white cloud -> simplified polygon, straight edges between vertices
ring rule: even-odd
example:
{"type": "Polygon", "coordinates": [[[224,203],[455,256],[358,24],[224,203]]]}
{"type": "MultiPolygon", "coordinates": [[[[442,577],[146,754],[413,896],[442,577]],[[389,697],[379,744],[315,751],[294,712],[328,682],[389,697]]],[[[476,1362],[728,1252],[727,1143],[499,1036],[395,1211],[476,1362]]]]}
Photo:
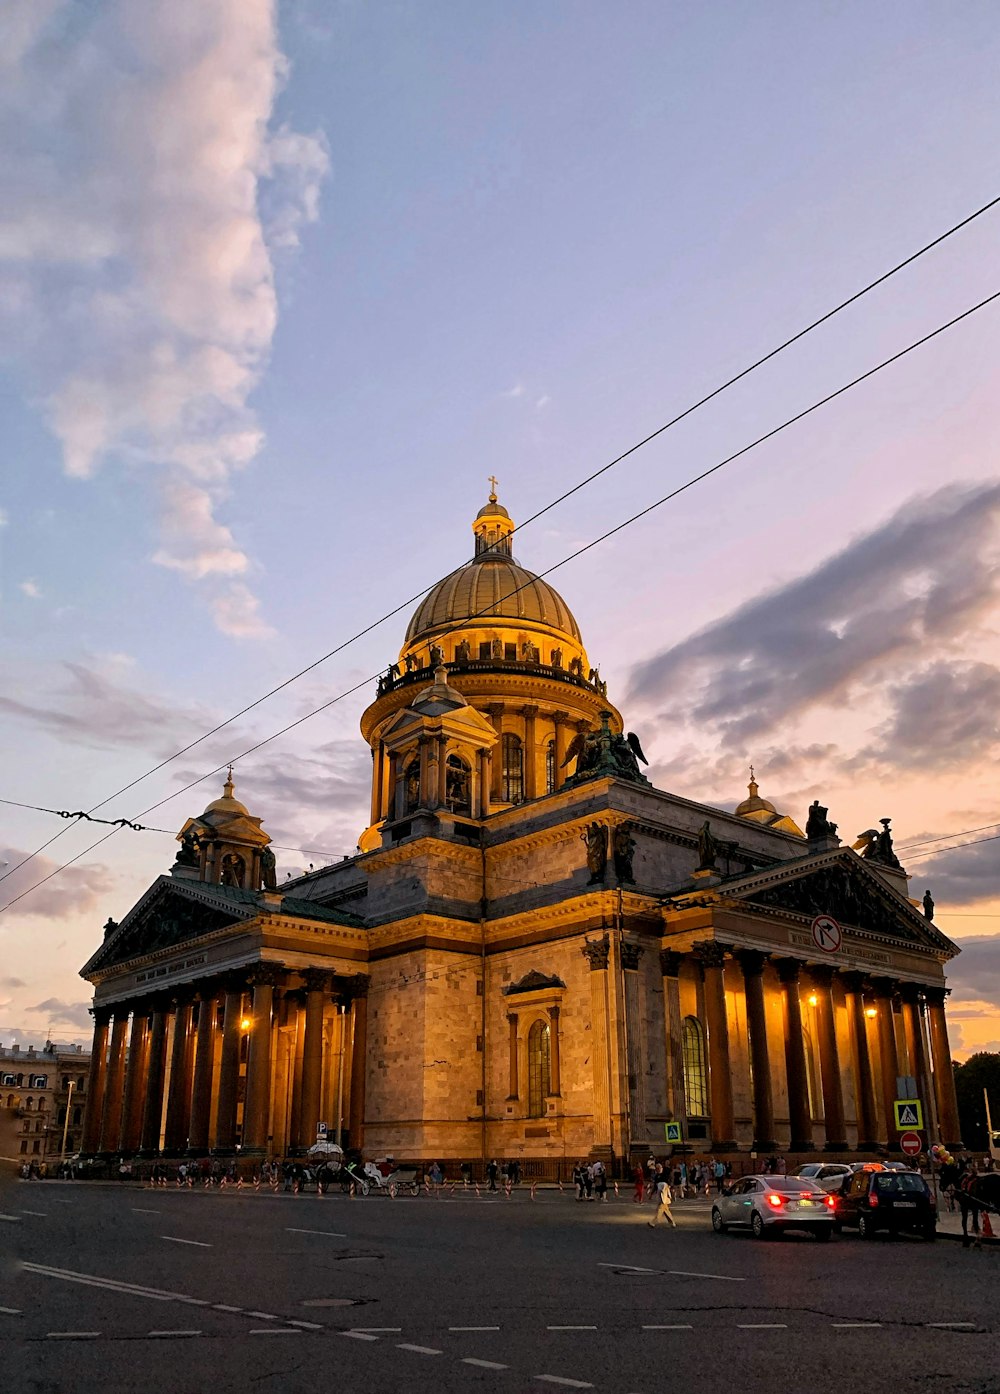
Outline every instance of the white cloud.
{"type": "Polygon", "coordinates": [[[537,410],[542,410],[550,403],[551,399],[548,394],[543,394],[536,400],[535,405],[537,410]]]}
{"type": "MultiPolygon", "coordinates": [[[[116,886],[116,880],[107,866],[99,863],[81,863],[68,867],[16,905],[18,915],[64,920],[67,915],[88,912],[100,904],[116,886]]],[[[19,870],[7,871],[0,886],[0,907],[7,905],[33,885],[56,870],[59,864],[44,856],[37,856],[19,870]]],[[[0,864],[6,863],[13,868],[28,855],[24,849],[0,845],[0,864]]]]}
{"type": "Polygon", "coordinates": [[[37,599],[41,597],[41,592],[36,582],[29,578],[19,583],[18,589],[26,596],[33,599],[37,599]]]}
{"type": "Polygon", "coordinates": [[[249,572],[249,559],[229,528],[216,518],[236,472],[253,460],[263,439],[248,400],[266,365],[277,317],[272,251],[297,245],[300,227],[315,220],[328,158],[323,137],[269,127],[287,63],[278,43],[275,0],[112,0],[100,7],[80,7],[67,0],[15,0],[0,14],[0,177],[5,191],[0,226],[0,351],[16,361],[31,395],[44,403],[69,475],[86,480],[111,456],[160,471],[163,541],[153,560],[206,587],[212,608],[229,632],[266,634],[267,625],[246,619],[253,598],[243,585],[234,594],[229,578],[249,572]]]}
{"type": "Polygon", "coordinates": [[[514,385],[510,388],[501,392],[500,397],[507,399],[517,399],[523,397],[526,391],[525,385],[519,382],[514,385]]]}
{"type": "Polygon", "coordinates": [[[6,527],[9,521],[9,517],[7,513],[4,509],[0,508],[0,527],[6,527]]]}

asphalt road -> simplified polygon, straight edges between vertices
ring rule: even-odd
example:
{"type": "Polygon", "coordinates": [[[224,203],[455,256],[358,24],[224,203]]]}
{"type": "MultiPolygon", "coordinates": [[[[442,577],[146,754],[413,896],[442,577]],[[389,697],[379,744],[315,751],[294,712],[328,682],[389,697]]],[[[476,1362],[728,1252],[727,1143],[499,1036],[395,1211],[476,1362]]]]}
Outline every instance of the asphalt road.
{"type": "Polygon", "coordinates": [[[654,1394],[668,1390],[823,1394],[886,1385],[896,1394],[937,1387],[951,1394],[1000,1392],[1000,1250],[965,1251],[953,1243],[842,1237],[822,1246],[808,1235],[769,1242],[711,1233],[706,1205],[677,1206],[678,1230],[649,1230],[650,1208],[619,1201],[578,1205],[568,1193],[517,1191],[512,1199],[462,1194],[398,1199],[195,1190],[133,1190],[89,1183],[5,1182],[0,1192],[0,1389],[41,1394],[222,1394],[226,1391],[490,1391],[602,1390],[617,1394],[654,1394]]]}

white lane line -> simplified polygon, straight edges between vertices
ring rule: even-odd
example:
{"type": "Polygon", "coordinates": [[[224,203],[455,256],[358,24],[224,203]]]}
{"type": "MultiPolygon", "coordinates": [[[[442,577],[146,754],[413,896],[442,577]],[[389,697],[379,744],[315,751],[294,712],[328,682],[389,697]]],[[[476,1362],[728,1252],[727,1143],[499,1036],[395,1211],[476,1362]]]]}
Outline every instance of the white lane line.
{"type": "Polygon", "coordinates": [[[503,1370],[509,1368],[507,1365],[497,1362],[469,1357],[465,1357],[461,1359],[461,1363],[465,1363],[475,1367],[496,1370],[503,1370]]]}
{"type": "Polygon", "coordinates": [[[594,1387],[591,1383],[579,1381],[567,1378],[546,1374],[542,1374],[534,1377],[537,1382],[544,1382],[557,1385],[581,1389],[594,1387]]]}
{"type": "Polygon", "coordinates": [[[831,1325],[833,1329],[877,1328],[881,1328],[882,1322],[833,1322],[831,1325]]]}
{"type": "Polygon", "coordinates": [[[369,1327],[367,1328],[351,1328],[357,1332],[379,1335],[377,1334],[401,1334],[403,1328],[395,1327],[369,1327]]]}
{"type": "Polygon", "coordinates": [[[216,1310],[231,1313],[239,1313],[243,1311],[243,1309],[237,1306],[219,1303],[212,1304],[214,1310],[216,1310]]]}
{"type": "Polygon", "coordinates": [[[672,1276],[687,1276],[714,1280],[740,1282],[748,1281],[745,1277],[738,1277],[730,1275],[721,1275],[709,1273],[693,1272],[681,1270],[666,1270],[672,1276]]]}
{"type": "Polygon", "coordinates": [[[397,1348],[412,1352],[427,1355],[442,1355],[442,1350],[409,1343],[397,1343],[397,1348]]]}
{"type": "Polygon", "coordinates": [[[209,1301],[166,1290],[161,1290],[104,1278],[79,1272],[30,1263],[22,1263],[22,1270],[41,1276],[119,1292],[161,1301],[174,1301],[189,1305],[202,1306],[210,1306],[209,1301]]]}
{"type": "Polygon", "coordinates": [[[296,1335],[301,1335],[302,1331],[289,1327],[282,1328],[263,1328],[251,1329],[249,1335],[267,1335],[269,1336],[291,1334],[296,1335]]]}
{"type": "Polygon", "coordinates": [[[276,1315],[261,1311],[246,1309],[245,1315],[270,1321],[276,1321],[281,1319],[276,1315]]]}
{"type": "Polygon", "coordinates": [[[146,1335],[151,1338],[183,1338],[200,1336],[203,1332],[193,1329],[170,1329],[166,1330],[151,1330],[146,1335]]]}
{"type": "Polygon", "coordinates": [[[168,1242],[175,1242],[191,1246],[204,1247],[213,1247],[212,1244],[201,1241],[197,1241],[171,1236],[158,1236],[162,1239],[168,1242]]]}
{"type": "Polygon", "coordinates": [[[548,1325],[546,1329],[553,1331],[591,1331],[599,1329],[596,1325],[548,1325]]]}
{"type": "Polygon", "coordinates": [[[323,1231],[313,1229],[286,1227],[286,1232],[292,1233],[303,1234],[320,1235],[326,1237],[332,1237],[347,1238],[347,1233],[323,1231]]]}
{"type": "Polygon", "coordinates": [[[21,1210],[20,1214],[38,1217],[47,1217],[48,1212],[39,1212],[31,1210],[21,1210]]]}
{"type": "Polygon", "coordinates": [[[20,1222],[21,1216],[4,1213],[0,1213],[0,1220],[12,1222],[20,1222]]]}
{"type": "Polygon", "coordinates": [[[22,1314],[21,1309],[17,1309],[10,1307],[0,1306],[0,1313],[10,1315],[17,1315],[22,1314]]]}
{"type": "Polygon", "coordinates": [[[657,1274],[663,1271],[649,1268],[639,1267],[622,1263],[617,1263],[599,1262],[597,1266],[613,1269],[619,1271],[624,1271],[645,1274],[657,1274]]]}
{"type": "Polygon", "coordinates": [[[936,1323],[927,1323],[927,1326],[932,1329],[976,1330],[975,1323],[967,1322],[938,1322],[936,1323]]]}
{"type": "Polygon", "coordinates": [[[447,1329],[451,1332],[460,1332],[464,1333],[477,1332],[498,1331],[502,1328],[498,1325],[492,1326],[451,1326],[447,1329]]]}
{"type": "Polygon", "coordinates": [[[351,1338],[364,1341],[378,1341],[378,1336],[361,1331],[349,1330],[340,1332],[340,1335],[351,1338]]]}
{"type": "Polygon", "coordinates": [[[668,1331],[673,1330],[693,1330],[692,1324],[670,1324],[668,1325],[643,1325],[641,1329],[646,1330],[664,1330],[668,1331]]]}
{"type": "Polygon", "coordinates": [[[100,1337],[101,1332],[50,1332],[46,1333],[46,1339],[60,1340],[63,1339],[96,1339],[100,1337]]]}
{"type": "Polygon", "coordinates": [[[308,1330],[324,1330],[322,1324],[299,1320],[289,1319],[290,1326],[299,1327],[308,1330]]]}
{"type": "Polygon", "coordinates": [[[787,1324],[783,1323],[751,1323],[743,1324],[737,1323],[737,1329],[754,1330],[781,1329],[787,1329],[787,1324]]]}
{"type": "Polygon", "coordinates": [[[66,1205],[71,1205],[74,1203],[70,1200],[55,1198],[53,1198],[53,1203],[58,1203],[66,1205]]]}
{"type": "Polygon", "coordinates": [[[162,1213],[157,1210],[135,1207],[131,1207],[132,1213],[155,1215],[162,1213]]]}

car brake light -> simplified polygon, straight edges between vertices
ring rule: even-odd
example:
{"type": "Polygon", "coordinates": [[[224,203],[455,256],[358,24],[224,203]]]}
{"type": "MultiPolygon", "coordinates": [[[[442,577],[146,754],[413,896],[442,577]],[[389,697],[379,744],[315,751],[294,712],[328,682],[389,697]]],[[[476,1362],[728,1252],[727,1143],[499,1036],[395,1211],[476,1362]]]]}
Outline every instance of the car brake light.
{"type": "Polygon", "coordinates": [[[873,1191],[869,1197],[869,1204],[871,1208],[877,1208],[879,1204],[878,1195],[873,1191]]]}
{"type": "Polygon", "coordinates": [[[833,1195],[828,1195],[825,1201],[826,1205],[831,1208],[835,1208],[835,1199],[833,1195]]]}
{"type": "Polygon", "coordinates": [[[768,1203],[773,1207],[778,1208],[784,1203],[784,1197],[775,1193],[769,1193],[767,1196],[768,1203]]]}

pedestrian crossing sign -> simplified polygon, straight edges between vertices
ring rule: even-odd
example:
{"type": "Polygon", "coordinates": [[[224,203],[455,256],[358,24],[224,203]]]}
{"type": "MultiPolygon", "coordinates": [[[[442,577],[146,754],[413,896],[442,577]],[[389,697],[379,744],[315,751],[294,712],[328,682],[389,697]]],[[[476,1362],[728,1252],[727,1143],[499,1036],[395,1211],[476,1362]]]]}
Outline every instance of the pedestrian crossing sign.
{"type": "Polygon", "coordinates": [[[894,1105],[896,1128],[900,1132],[912,1129],[919,1129],[923,1128],[922,1106],[919,1099],[897,1099],[894,1105]]]}
{"type": "Polygon", "coordinates": [[[680,1144],[682,1141],[682,1130],[680,1122],[667,1122],[665,1125],[665,1140],[669,1143],[680,1144]]]}

